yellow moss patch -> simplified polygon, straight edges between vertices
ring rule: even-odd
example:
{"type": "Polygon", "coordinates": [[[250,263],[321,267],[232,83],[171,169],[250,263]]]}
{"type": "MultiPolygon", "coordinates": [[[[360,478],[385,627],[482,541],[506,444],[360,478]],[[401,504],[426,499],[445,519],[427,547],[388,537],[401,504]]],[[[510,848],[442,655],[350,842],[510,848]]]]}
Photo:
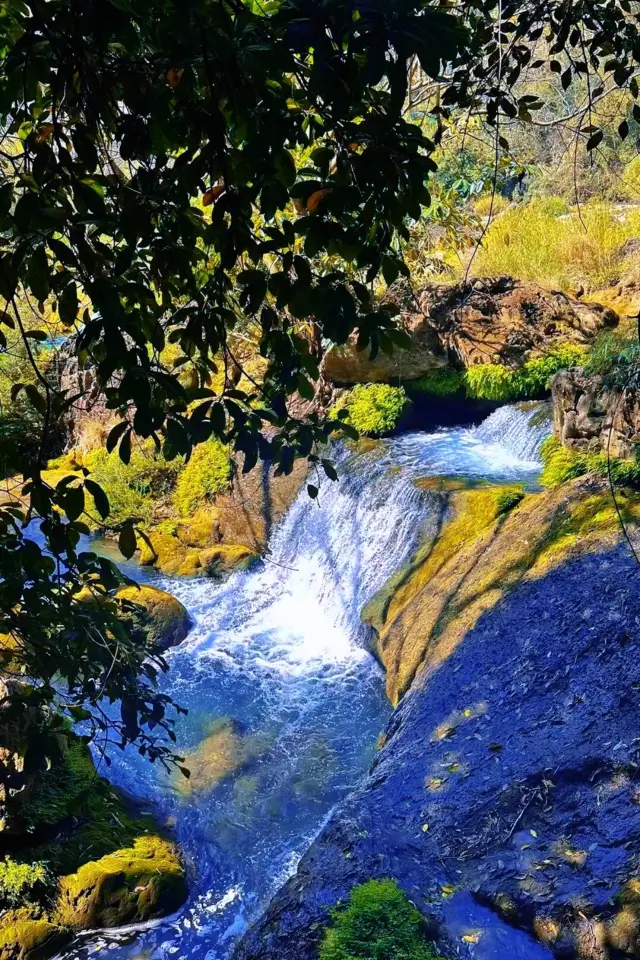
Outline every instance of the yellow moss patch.
{"type": "Polygon", "coordinates": [[[38,912],[32,908],[27,907],[14,910],[6,911],[0,918],[0,960],[36,960],[52,954],[69,938],[69,932],[59,925],[52,922],[44,916],[38,916],[38,912]]]}
{"type": "MultiPolygon", "coordinates": [[[[423,666],[431,671],[453,651],[486,610],[493,608],[511,587],[522,581],[541,576],[570,557],[615,544],[621,535],[617,514],[607,485],[596,478],[582,478],[541,494],[528,494],[508,514],[499,514],[500,488],[454,492],[447,496],[451,516],[436,536],[419,550],[405,570],[395,575],[363,611],[363,619],[377,630],[376,651],[387,672],[387,692],[393,704],[398,702],[423,666]]],[[[640,519],[640,495],[617,493],[622,516],[631,527],[640,519]]]]}
{"type": "Polygon", "coordinates": [[[186,896],[185,873],[173,844],[157,836],[145,835],[136,839],[132,848],[117,851],[98,860],[84,864],[76,873],[61,878],[56,919],[62,924],[76,930],[119,926],[135,921],[142,921],[173,912],[183,903],[186,896]]]}

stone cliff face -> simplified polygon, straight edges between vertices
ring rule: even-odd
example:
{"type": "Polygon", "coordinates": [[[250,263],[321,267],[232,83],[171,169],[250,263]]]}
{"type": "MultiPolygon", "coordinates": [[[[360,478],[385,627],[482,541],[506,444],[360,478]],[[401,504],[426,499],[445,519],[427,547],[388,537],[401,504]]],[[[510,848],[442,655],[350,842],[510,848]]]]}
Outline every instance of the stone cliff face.
{"type": "MultiPolygon", "coordinates": [[[[331,909],[356,884],[373,877],[394,877],[424,913],[441,922],[441,953],[487,960],[559,956],[596,960],[640,955],[639,884],[640,796],[637,692],[640,682],[640,568],[620,539],[612,505],[602,484],[585,478],[550,493],[528,496],[505,516],[489,510],[489,491],[469,491],[447,499],[440,537],[450,539],[448,556],[439,556],[435,540],[426,543],[407,570],[398,575],[369,608],[367,616],[378,632],[378,654],[389,672],[390,694],[401,700],[385,734],[383,746],[368,777],[336,811],[296,871],[237,949],[234,960],[313,960],[331,909]],[[488,906],[486,925],[454,920],[461,904],[469,915],[488,906]],[[473,508],[468,496],[485,497],[473,508]]],[[[636,501],[622,504],[631,525],[638,509],[636,501]]]]}
{"type": "Polygon", "coordinates": [[[585,374],[579,367],[557,373],[551,382],[554,417],[554,427],[556,435],[563,445],[577,451],[606,451],[613,457],[630,459],[634,457],[640,438],[640,395],[636,389],[621,390],[608,388],[603,377],[585,374]]]}

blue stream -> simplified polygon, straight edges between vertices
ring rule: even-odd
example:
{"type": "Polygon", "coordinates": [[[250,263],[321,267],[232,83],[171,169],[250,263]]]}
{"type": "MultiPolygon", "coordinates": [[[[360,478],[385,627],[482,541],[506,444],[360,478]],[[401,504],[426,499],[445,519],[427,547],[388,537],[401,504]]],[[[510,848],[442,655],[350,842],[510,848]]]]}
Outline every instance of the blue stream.
{"type": "MultiPolygon", "coordinates": [[[[189,786],[144,762],[134,751],[113,754],[109,777],[133,795],[144,799],[159,821],[172,825],[189,867],[190,898],[178,916],[141,927],[83,935],[64,952],[64,958],[88,957],[106,951],[113,958],[159,958],[227,960],[238,937],[292,871],[333,808],[367,769],[390,713],[381,672],[365,648],[360,612],[364,604],[411,555],[430,516],[429,494],[415,487],[416,478],[440,475],[536,484],[539,444],[549,431],[548,423],[534,425],[539,411],[530,406],[501,408],[479,427],[407,434],[379,444],[369,452],[339,454],[339,483],[322,482],[318,503],[302,492],[273,536],[265,563],[250,572],[236,574],[222,585],[206,580],[154,579],[184,601],[195,623],[188,639],[169,654],[170,672],[163,682],[165,690],[190,711],[177,727],[179,753],[192,754],[189,786]]],[[[514,951],[514,956],[535,960],[541,953],[514,951]]]]}

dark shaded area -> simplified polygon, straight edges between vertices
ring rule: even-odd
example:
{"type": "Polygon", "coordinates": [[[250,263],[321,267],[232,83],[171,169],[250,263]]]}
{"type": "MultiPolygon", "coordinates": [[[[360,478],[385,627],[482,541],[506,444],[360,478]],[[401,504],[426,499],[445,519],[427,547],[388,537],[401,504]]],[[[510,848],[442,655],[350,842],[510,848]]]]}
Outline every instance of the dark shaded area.
{"type": "MultiPolygon", "coordinates": [[[[391,718],[384,747],[365,782],[338,809],[300,864],[297,875],[279,892],[264,917],[239,944],[234,960],[306,960],[315,957],[328,909],[347,894],[352,885],[372,877],[394,877],[424,911],[442,918],[443,885],[470,890],[476,900],[499,910],[509,923],[527,928],[535,917],[554,917],[565,931],[553,946],[558,956],[575,955],[574,935],[585,918],[615,914],[614,898],[624,883],[639,871],[640,787],[637,709],[640,673],[640,571],[624,547],[572,561],[539,580],[516,587],[496,608],[484,615],[455,653],[430,677],[418,681],[391,718]]],[[[472,945],[455,940],[459,955],[479,956],[472,945]]]]}
{"type": "Polygon", "coordinates": [[[462,394],[442,397],[416,390],[412,391],[409,383],[404,385],[411,402],[402,416],[395,433],[401,433],[419,430],[431,432],[437,429],[460,426],[477,426],[504,403],[495,401],[469,399],[462,394]]]}

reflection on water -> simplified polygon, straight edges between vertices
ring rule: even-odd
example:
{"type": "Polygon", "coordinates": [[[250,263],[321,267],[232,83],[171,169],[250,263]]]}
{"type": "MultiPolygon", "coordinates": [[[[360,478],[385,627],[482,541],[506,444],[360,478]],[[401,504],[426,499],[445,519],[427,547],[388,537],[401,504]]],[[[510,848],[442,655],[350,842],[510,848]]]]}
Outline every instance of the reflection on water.
{"type": "Polygon", "coordinates": [[[429,516],[429,495],[414,485],[415,478],[444,474],[503,481],[536,480],[538,447],[549,425],[531,426],[534,411],[508,407],[497,411],[479,428],[408,434],[385,442],[366,453],[339,453],[339,483],[322,482],[318,502],[311,501],[304,490],[271,540],[268,558],[258,569],[236,574],[221,586],[207,580],[156,580],[186,603],[195,625],[185,643],[168,654],[171,670],[163,685],[190,713],[177,726],[179,748],[193,772],[190,782],[168,777],[131,752],[115,756],[108,775],[130,792],[148,800],[157,817],[173,826],[190,868],[191,899],[178,916],[139,928],[80,937],[63,956],[88,956],[107,949],[113,958],[166,957],[225,960],[248,922],[290,873],[337,801],[344,796],[370,764],[379,732],[390,714],[379,669],[365,649],[359,614],[364,604],[414,550],[429,516]]]}

